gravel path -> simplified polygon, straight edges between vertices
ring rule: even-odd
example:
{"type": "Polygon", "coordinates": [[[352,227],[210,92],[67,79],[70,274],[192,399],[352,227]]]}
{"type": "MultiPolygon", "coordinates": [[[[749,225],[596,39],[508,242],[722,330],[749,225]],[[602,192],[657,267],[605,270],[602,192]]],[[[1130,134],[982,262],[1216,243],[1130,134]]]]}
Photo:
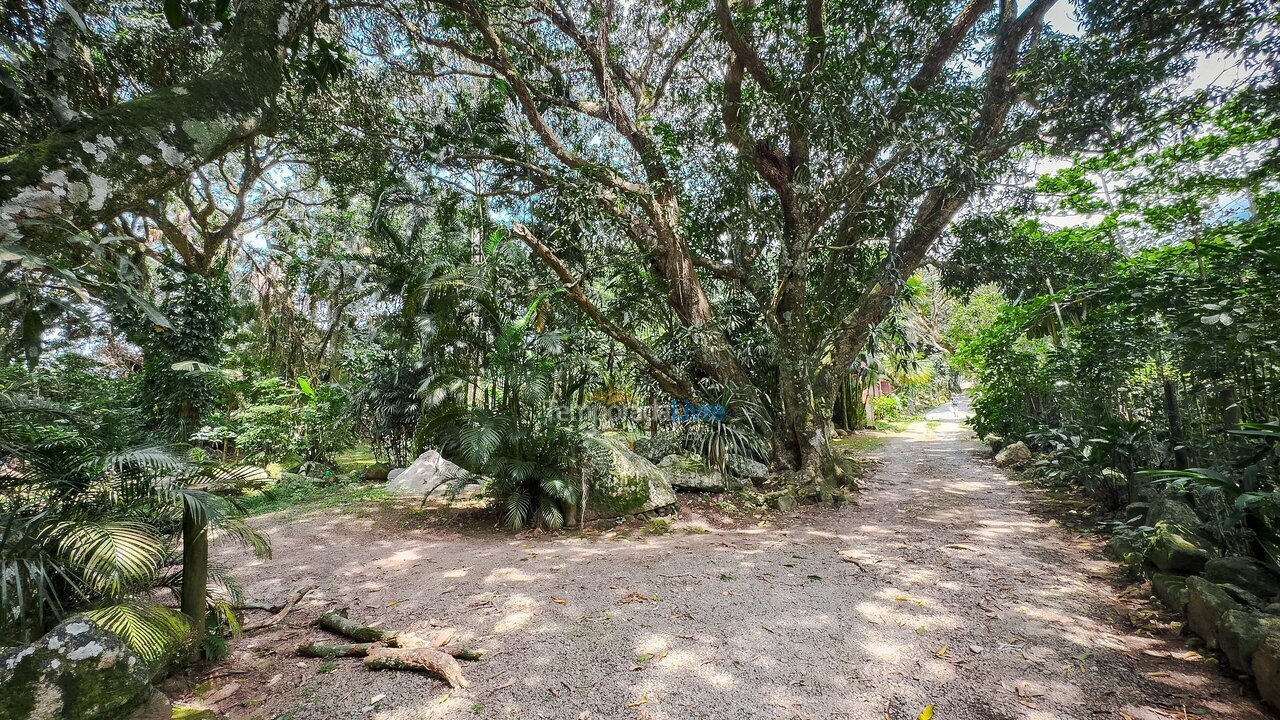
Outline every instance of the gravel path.
{"type": "Polygon", "coordinates": [[[267,519],[276,558],[266,562],[229,554],[252,599],[279,600],[301,585],[319,586],[280,629],[237,640],[212,687],[238,685],[217,707],[231,717],[312,719],[351,718],[611,718],[634,719],[853,718],[913,720],[930,704],[937,719],[1266,718],[1237,682],[1196,660],[1178,640],[1132,634],[1111,580],[1116,571],[1083,542],[1029,512],[1034,496],[990,466],[973,436],[944,410],[890,438],[857,507],[807,508],[759,526],[754,518],[728,530],[684,518],[672,534],[643,537],[472,537],[400,526],[384,511],[267,519]],[[353,618],[395,628],[446,626],[488,653],[484,661],[463,666],[473,687],[452,692],[431,678],[409,673],[365,671],[356,660],[300,660],[289,652],[298,641],[321,634],[306,624],[322,611],[345,605],[353,618]]]}

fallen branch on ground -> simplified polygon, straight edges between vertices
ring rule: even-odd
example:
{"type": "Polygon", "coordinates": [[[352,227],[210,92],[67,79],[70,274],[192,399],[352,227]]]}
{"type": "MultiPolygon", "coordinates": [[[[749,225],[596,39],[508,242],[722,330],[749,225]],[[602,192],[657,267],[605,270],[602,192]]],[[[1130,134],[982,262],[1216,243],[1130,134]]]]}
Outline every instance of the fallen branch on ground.
{"type": "Polygon", "coordinates": [[[430,672],[443,678],[454,688],[465,688],[471,686],[463,676],[460,667],[453,657],[438,650],[429,647],[415,648],[391,648],[380,645],[376,645],[369,649],[364,661],[365,668],[374,669],[413,670],[430,672]]]}
{"type": "Polygon", "coordinates": [[[245,626],[241,632],[249,632],[272,627],[280,623],[308,593],[317,587],[313,585],[298,590],[281,606],[271,611],[275,613],[272,617],[267,620],[260,623],[245,626]]]}
{"type": "Polygon", "coordinates": [[[380,628],[364,626],[348,618],[345,610],[324,613],[317,622],[322,628],[358,641],[352,644],[328,645],[304,641],[297,649],[299,656],[320,658],[363,657],[365,667],[375,670],[382,669],[423,671],[437,675],[454,687],[469,687],[456,660],[479,661],[482,657],[482,652],[448,644],[452,637],[452,631],[439,632],[433,639],[425,639],[409,633],[398,633],[380,628]]]}
{"type": "Polygon", "coordinates": [[[393,647],[399,649],[433,649],[460,660],[471,661],[480,661],[484,655],[480,651],[448,645],[439,646],[423,645],[412,645],[405,647],[398,645],[392,645],[386,646],[380,643],[364,643],[328,645],[311,642],[303,642],[297,649],[298,654],[305,657],[324,658],[347,657],[366,657],[371,649],[377,646],[393,647]]]}
{"type": "Polygon", "coordinates": [[[321,615],[318,622],[320,626],[325,629],[363,643],[371,643],[378,642],[392,644],[397,637],[397,633],[370,626],[363,626],[347,617],[346,610],[344,609],[334,612],[327,612],[321,615]]]}

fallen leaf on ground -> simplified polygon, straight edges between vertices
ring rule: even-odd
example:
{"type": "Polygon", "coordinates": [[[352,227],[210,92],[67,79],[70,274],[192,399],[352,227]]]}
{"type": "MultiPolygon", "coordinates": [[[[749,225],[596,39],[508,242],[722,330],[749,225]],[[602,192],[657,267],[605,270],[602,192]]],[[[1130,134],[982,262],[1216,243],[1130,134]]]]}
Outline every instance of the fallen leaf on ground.
{"type": "Polygon", "coordinates": [[[1027,681],[1020,681],[1013,686],[1017,694],[1021,697],[1026,698],[1043,696],[1046,692],[1027,681]]]}
{"type": "Polygon", "coordinates": [[[633,708],[641,706],[647,704],[649,701],[649,697],[645,696],[641,698],[641,699],[629,704],[628,707],[633,708]]]}
{"type": "Polygon", "coordinates": [[[919,715],[917,720],[932,720],[934,713],[934,705],[926,705],[922,710],[919,715]]]}

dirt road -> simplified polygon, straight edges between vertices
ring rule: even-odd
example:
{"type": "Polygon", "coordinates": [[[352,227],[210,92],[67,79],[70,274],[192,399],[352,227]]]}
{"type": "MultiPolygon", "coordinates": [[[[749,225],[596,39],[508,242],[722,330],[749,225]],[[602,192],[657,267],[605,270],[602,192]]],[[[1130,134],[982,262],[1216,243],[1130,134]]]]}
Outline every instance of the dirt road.
{"type": "Polygon", "coordinates": [[[857,507],[803,509],[760,526],[751,518],[726,531],[685,518],[671,534],[647,537],[468,537],[396,523],[386,511],[269,518],[264,523],[276,550],[269,562],[230,554],[253,599],[279,599],[303,584],[319,586],[279,630],[237,640],[223,677],[212,685],[240,684],[218,707],[233,717],[312,719],[349,718],[717,718],[849,718],[913,720],[931,704],[938,719],[1268,718],[1235,682],[1192,656],[1179,641],[1132,634],[1118,617],[1112,568],[1067,533],[1031,514],[1032,495],[981,459],[980,446],[946,409],[888,439],[857,507]],[[349,606],[351,617],[393,628],[448,626],[488,655],[464,668],[473,687],[451,692],[432,678],[406,673],[365,671],[356,660],[301,660],[290,653],[299,640],[320,635],[306,624],[324,609],[349,606]]]}

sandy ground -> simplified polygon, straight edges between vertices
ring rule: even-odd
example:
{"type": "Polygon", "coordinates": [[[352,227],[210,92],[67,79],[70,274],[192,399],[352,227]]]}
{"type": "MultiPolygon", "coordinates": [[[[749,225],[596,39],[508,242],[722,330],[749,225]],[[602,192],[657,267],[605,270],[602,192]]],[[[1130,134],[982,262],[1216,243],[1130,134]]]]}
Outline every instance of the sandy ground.
{"type": "Polygon", "coordinates": [[[220,713],[237,718],[406,720],[410,718],[779,718],[860,718],[914,720],[931,704],[938,719],[1268,718],[1237,682],[1200,661],[1179,639],[1132,632],[1111,564],[1096,559],[1097,548],[1031,513],[1035,496],[990,466],[971,434],[946,409],[890,438],[857,506],[803,509],[760,525],[751,517],[729,529],[685,517],[673,533],[655,536],[514,538],[494,532],[477,537],[418,527],[385,510],[268,517],[262,523],[276,549],[269,562],[226,553],[252,599],[277,602],[299,586],[318,586],[280,628],[240,638],[207,685],[220,713]],[[430,677],[410,673],[366,671],[357,660],[302,660],[291,653],[298,641],[325,635],[307,624],[324,610],[346,606],[353,618],[395,629],[448,627],[487,656],[463,667],[473,687],[452,691],[430,677]]]}

